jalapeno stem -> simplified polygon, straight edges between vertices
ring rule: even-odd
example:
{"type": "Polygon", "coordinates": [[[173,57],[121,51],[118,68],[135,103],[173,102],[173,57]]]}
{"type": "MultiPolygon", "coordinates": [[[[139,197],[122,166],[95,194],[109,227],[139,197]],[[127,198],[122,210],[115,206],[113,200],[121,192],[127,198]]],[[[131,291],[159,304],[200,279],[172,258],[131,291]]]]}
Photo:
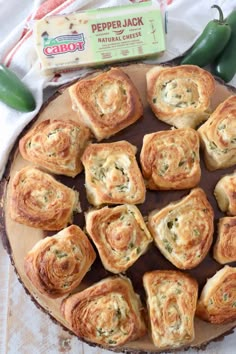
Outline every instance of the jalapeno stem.
{"type": "Polygon", "coordinates": [[[209,64],[215,60],[217,56],[221,53],[227,44],[230,38],[231,34],[231,28],[225,19],[223,13],[221,9],[218,5],[213,5],[212,8],[217,8],[219,15],[219,20],[215,19],[209,22],[206,26],[201,34],[182,60],[180,64],[188,64],[197,65],[203,67],[209,64]]]}
{"type": "Polygon", "coordinates": [[[218,10],[219,14],[219,20],[215,20],[218,22],[223,23],[225,21],[222,9],[217,5],[213,5],[213,6],[210,7],[212,8],[216,8],[218,10]]]}

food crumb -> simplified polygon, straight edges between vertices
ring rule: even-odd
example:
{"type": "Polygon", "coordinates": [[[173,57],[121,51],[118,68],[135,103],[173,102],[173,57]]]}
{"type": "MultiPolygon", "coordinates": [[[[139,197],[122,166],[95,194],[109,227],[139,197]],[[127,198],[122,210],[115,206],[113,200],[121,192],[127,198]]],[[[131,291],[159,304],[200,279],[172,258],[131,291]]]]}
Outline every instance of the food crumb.
{"type": "Polygon", "coordinates": [[[70,350],[71,350],[71,338],[69,338],[59,337],[59,346],[58,351],[61,353],[66,352],[70,350]]]}

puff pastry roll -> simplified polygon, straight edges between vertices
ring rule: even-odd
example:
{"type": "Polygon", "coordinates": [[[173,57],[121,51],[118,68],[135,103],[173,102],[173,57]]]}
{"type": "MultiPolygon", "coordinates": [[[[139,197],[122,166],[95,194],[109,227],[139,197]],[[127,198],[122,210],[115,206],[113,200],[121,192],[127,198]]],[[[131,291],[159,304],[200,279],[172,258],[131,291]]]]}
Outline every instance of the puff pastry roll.
{"type": "Polygon", "coordinates": [[[222,212],[226,212],[229,215],[236,216],[236,201],[235,197],[236,185],[236,173],[232,173],[234,174],[226,175],[220,179],[216,185],[214,190],[214,194],[215,196],[219,207],[222,212]]]}
{"type": "Polygon", "coordinates": [[[103,204],[136,204],[143,203],[145,199],[146,190],[143,178],[135,157],[136,147],[125,141],[119,141],[114,143],[92,144],[87,147],[82,157],[82,163],[84,164],[85,172],[85,185],[88,199],[90,203],[96,206],[103,204]]]}
{"type": "Polygon", "coordinates": [[[219,324],[226,323],[236,320],[236,268],[226,265],[221,269],[212,277],[208,279],[201,293],[197,306],[196,315],[204,320],[215,324],[219,324]]]}
{"type": "Polygon", "coordinates": [[[136,339],[142,336],[146,333],[146,326],[142,315],[143,308],[139,297],[134,291],[131,283],[128,278],[120,277],[109,277],[93,285],[85,290],[71,296],[64,300],[62,307],[62,313],[76,335],[85,340],[105,346],[115,347],[136,339]]]}
{"type": "Polygon", "coordinates": [[[29,226],[46,230],[59,230],[65,227],[72,222],[73,212],[75,211],[79,211],[79,196],[78,192],[67,187],[55,179],[50,175],[36,168],[26,167],[16,173],[12,182],[12,193],[10,203],[10,216],[15,221],[29,226]]]}
{"type": "Polygon", "coordinates": [[[223,264],[232,262],[236,261],[236,217],[224,217],[219,220],[218,227],[218,234],[216,242],[214,246],[213,253],[214,257],[219,263],[223,264]]]}
{"type": "Polygon", "coordinates": [[[132,124],[140,118],[143,114],[143,106],[138,91],[128,76],[120,68],[112,68],[108,71],[102,73],[91,79],[84,79],[79,81],[68,89],[71,97],[73,109],[78,112],[79,118],[85,125],[89,127],[97,139],[100,140],[111,136],[132,124]]]}
{"type": "Polygon", "coordinates": [[[147,98],[153,112],[159,120],[179,128],[191,127],[196,128],[200,123],[208,118],[211,110],[211,96],[213,95],[215,88],[215,82],[213,76],[205,70],[193,65],[181,65],[183,66],[169,67],[155,66],[147,72],[146,78],[147,80],[147,98]]]}
{"type": "Polygon", "coordinates": [[[80,160],[82,154],[88,142],[90,135],[89,129],[82,125],[70,120],[50,120],[48,119],[38,124],[27,133],[19,142],[19,149],[23,158],[40,166],[53,173],[65,175],[73,177],[83,170],[83,166],[80,160]]]}
{"type": "Polygon", "coordinates": [[[180,129],[161,131],[145,135],[143,139],[143,144],[140,156],[140,159],[143,175],[147,182],[147,188],[156,190],[185,189],[194,187],[200,182],[201,172],[199,154],[199,137],[197,132],[191,128],[183,128],[185,129],[180,129]]]}
{"type": "Polygon", "coordinates": [[[209,170],[214,170],[226,168],[232,166],[236,163],[236,125],[235,121],[236,111],[236,96],[231,96],[218,106],[214,112],[212,113],[210,117],[198,130],[200,137],[202,148],[203,146],[205,164],[209,170]]]}
{"type": "Polygon", "coordinates": [[[175,348],[189,343],[193,340],[195,335],[194,330],[194,317],[196,308],[198,292],[198,284],[193,278],[179,271],[164,270],[162,271],[152,271],[144,274],[143,278],[143,282],[147,297],[147,303],[150,321],[151,323],[151,332],[154,345],[161,349],[168,348],[175,348]]]}
{"type": "Polygon", "coordinates": [[[118,273],[126,271],[142,254],[146,252],[148,246],[153,240],[147,228],[139,209],[135,206],[126,204],[112,208],[105,207],[98,210],[92,210],[86,213],[86,228],[88,233],[95,244],[105,269],[114,273],[118,273]]]}
{"type": "Polygon", "coordinates": [[[37,242],[33,248],[28,253],[25,258],[24,263],[25,272],[36,288],[42,293],[53,298],[59,297],[70,292],[78,286],[83,278],[90,268],[96,257],[96,254],[89,240],[82,230],[77,225],[71,225],[53,236],[45,238],[37,242]]]}
{"type": "Polygon", "coordinates": [[[213,227],[214,215],[213,210],[203,190],[199,188],[195,188],[188,195],[177,202],[171,203],[159,211],[154,211],[149,215],[148,224],[149,229],[154,239],[156,245],[164,256],[174,265],[178,268],[183,269],[190,269],[196,267],[205,257],[208,252],[213,240],[213,236],[214,226],[213,227]]]}

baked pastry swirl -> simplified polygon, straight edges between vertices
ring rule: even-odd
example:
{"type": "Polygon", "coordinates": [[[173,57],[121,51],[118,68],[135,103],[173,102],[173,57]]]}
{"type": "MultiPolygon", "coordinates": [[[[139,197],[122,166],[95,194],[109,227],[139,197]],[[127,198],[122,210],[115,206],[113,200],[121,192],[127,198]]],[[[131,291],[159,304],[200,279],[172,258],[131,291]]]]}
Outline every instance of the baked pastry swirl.
{"type": "Polygon", "coordinates": [[[88,142],[90,135],[89,129],[82,125],[70,120],[50,120],[48,119],[38,124],[27,133],[24,137],[20,139],[19,145],[19,149],[23,158],[40,166],[55,174],[61,174],[73,177],[82,171],[83,167],[80,158],[88,142]]]}
{"type": "Polygon", "coordinates": [[[147,98],[152,110],[158,119],[166,123],[174,126],[178,128],[182,128],[189,127],[196,128],[200,123],[208,118],[211,110],[211,102],[210,101],[215,89],[215,82],[213,76],[205,70],[193,65],[181,65],[183,66],[169,67],[155,66],[147,72],[146,78],[147,80],[147,98]]]}
{"type": "Polygon", "coordinates": [[[46,230],[59,230],[65,227],[72,222],[73,212],[79,210],[79,196],[78,192],[67,187],[55,179],[50,175],[36,168],[26,167],[16,173],[12,182],[12,191],[10,203],[10,216],[15,221],[29,226],[46,230]]]}
{"type": "Polygon", "coordinates": [[[200,136],[201,142],[204,152],[204,158],[206,166],[209,170],[213,170],[226,168],[232,166],[236,163],[236,123],[235,119],[236,113],[236,96],[231,96],[218,106],[214,112],[212,113],[210,117],[198,130],[200,136]]]}
{"type": "Polygon", "coordinates": [[[227,323],[236,320],[236,268],[226,265],[221,269],[212,277],[208,279],[201,293],[197,306],[196,315],[206,321],[217,324],[227,323]]]}
{"type": "Polygon", "coordinates": [[[132,124],[142,116],[143,112],[143,106],[138,91],[128,76],[119,68],[111,68],[109,71],[101,73],[93,78],[80,80],[69,88],[69,92],[71,97],[73,109],[78,112],[79,119],[87,126],[91,129],[98,141],[109,137],[132,124]]]}
{"type": "Polygon", "coordinates": [[[236,217],[224,217],[219,220],[218,227],[218,234],[216,242],[214,246],[213,253],[214,257],[219,263],[223,264],[232,262],[236,261],[236,217]]]}
{"type": "Polygon", "coordinates": [[[214,194],[215,196],[219,207],[222,212],[226,212],[229,215],[236,216],[236,201],[235,197],[236,185],[236,172],[232,173],[234,174],[226,175],[220,179],[216,185],[214,190],[214,194]]]}
{"type": "Polygon", "coordinates": [[[168,190],[171,189],[185,189],[194,187],[199,183],[201,175],[199,152],[199,137],[197,132],[191,128],[184,128],[157,132],[145,135],[143,139],[143,144],[140,156],[140,159],[143,175],[147,180],[147,188],[152,189],[168,190]]]}
{"type": "Polygon", "coordinates": [[[136,339],[142,336],[146,333],[146,326],[144,321],[142,312],[143,310],[141,302],[138,295],[134,292],[130,279],[123,277],[109,277],[80,292],[73,295],[64,300],[62,307],[62,311],[66,320],[76,335],[90,342],[96,343],[106,347],[108,346],[115,347],[136,339]]]}
{"type": "Polygon", "coordinates": [[[88,211],[86,214],[86,230],[95,244],[105,269],[111,272],[116,273],[124,272],[147,250],[148,246],[153,240],[147,228],[139,209],[135,206],[126,204],[111,208],[105,207],[101,209],[88,211]]]}
{"type": "Polygon", "coordinates": [[[151,328],[151,332],[154,345],[161,349],[168,348],[175,348],[189,343],[193,341],[195,335],[194,330],[194,317],[196,308],[198,292],[198,284],[193,278],[179,271],[164,270],[162,271],[152,271],[144,274],[143,278],[143,282],[147,297],[147,303],[151,328]]]}
{"type": "Polygon", "coordinates": [[[148,222],[148,226],[156,245],[164,256],[173,264],[178,268],[183,269],[190,269],[196,267],[205,257],[208,252],[213,240],[214,224],[213,226],[214,217],[213,210],[207,199],[204,191],[198,187],[189,192],[191,193],[179,201],[171,203],[159,211],[154,211],[149,215],[148,222]]]}
{"type": "Polygon", "coordinates": [[[90,268],[96,257],[96,254],[89,240],[82,230],[77,225],[71,225],[53,236],[45,238],[37,242],[33,248],[27,254],[24,261],[24,266],[26,274],[37,289],[42,293],[50,297],[56,298],[68,293],[75,289],[80,283],[83,278],[90,268]]]}
{"type": "Polygon", "coordinates": [[[135,157],[136,147],[126,141],[117,141],[119,142],[109,143],[92,144],[87,147],[82,157],[82,163],[84,164],[85,172],[85,185],[88,199],[90,203],[96,206],[103,204],[138,204],[144,202],[146,190],[143,178],[135,157]]]}

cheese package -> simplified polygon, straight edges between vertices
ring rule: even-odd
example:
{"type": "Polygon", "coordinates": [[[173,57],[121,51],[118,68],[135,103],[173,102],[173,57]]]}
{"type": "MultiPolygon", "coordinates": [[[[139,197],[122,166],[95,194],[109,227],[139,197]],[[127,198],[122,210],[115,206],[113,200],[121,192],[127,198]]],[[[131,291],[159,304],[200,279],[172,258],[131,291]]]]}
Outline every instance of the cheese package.
{"type": "Polygon", "coordinates": [[[70,70],[83,66],[93,66],[147,57],[151,56],[155,56],[164,51],[165,47],[162,13],[158,5],[150,2],[147,2],[115,7],[95,9],[63,15],[48,16],[34,22],[34,35],[37,53],[41,63],[42,70],[47,74],[70,70]]]}

